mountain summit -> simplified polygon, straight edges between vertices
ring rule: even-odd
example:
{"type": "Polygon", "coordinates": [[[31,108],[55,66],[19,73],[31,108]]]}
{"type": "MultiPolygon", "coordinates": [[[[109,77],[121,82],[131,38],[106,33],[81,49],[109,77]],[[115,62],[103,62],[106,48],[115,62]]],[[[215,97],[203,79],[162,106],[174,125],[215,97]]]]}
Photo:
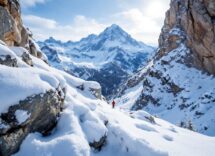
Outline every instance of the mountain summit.
{"type": "Polygon", "coordinates": [[[107,36],[105,37],[110,38],[119,39],[117,38],[113,38],[116,37],[123,37],[121,36],[125,37],[129,36],[127,32],[126,32],[119,26],[115,24],[113,24],[109,27],[107,27],[102,33],[101,32],[99,36],[107,36]]]}
{"type": "Polygon", "coordinates": [[[51,64],[56,67],[64,70],[71,74],[82,78],[86,80],[94,80],[98,82],[102,85],[103,90],[103,94],[107,97],[109,97],[117,92],[117,87],[121,84],[127,79],[129,75],[136,71],[142,66],[146,64],[147,62],[154,54],[155,49],[142,43],[137,41],[134,39],[118,25],[113,24],[98,35],[92,34],[87,37],[80,40],[81,41],[75,42],[69,41],[64,43],[51,38],[43,42],[39,42],[40,48],[45,52],[48,57],[51,64]]]}
{"type": "Polygon", "coordinates": [[[105,42],[105,41],[108,42],[106,41],[114,42],[115,40],[116,44],[123,44],[128,46],[129,45],[134,47],[141,48],[141,43],[132,38],[131,35],[130,35],[119,26],[115,24],[114,24],[109,27],[108,27],[101,33],[100,34],[98,37],[99,40],[105,42]]]}

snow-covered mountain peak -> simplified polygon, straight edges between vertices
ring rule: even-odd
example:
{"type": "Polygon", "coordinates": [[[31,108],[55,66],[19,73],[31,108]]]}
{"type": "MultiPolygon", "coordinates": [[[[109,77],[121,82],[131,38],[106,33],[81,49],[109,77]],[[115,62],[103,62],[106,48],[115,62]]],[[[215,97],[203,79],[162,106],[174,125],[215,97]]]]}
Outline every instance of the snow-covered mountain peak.
{"type": "Polygon", "coordinates": [[[105,30],[98,35],[94,34],[90,34],[90,35],[86,37],[81,39],[80,41],[75,41],[77,42],[71,41],[63,42],[52,37],[42,42],[39,42],[39,44],[44,46],[44,44],[50,46],[55,47],[59,46],[68,47],[71,49],[75,49],[82,52],[97,51],[108,51],[108,49],[112,49],[116,47],[128,52],[135,51],[139,51],[143,49],[148,49],[145,51],[149,51],[153,48],[146,45],[141,42],[137,41],[133,38],[124,30],[119,26],[115,24],[113,24],[105,29],[105,30]]]}
{"type": "Polygon", "coordinates": [[[99,41],[105,44],[105,45],[112,46],[116,46],[118,43],[118,46],[123,45],[127,45],[138,48],[138,47],[140,48],[141,47],[140,42],[137,41],[130,36],[132,35],[130,35],[124,30],[119,26],[115,24],[111,25],[111,26],[106,28],[102,33],[100,33],[97,39],[97,41],[99,41]],[[111,41],[111,45],[110,43],[111,41]],[[116,44],[113,44],[114,43],[116,44]]]}
{"type": "Polygon", "coordinates": [[[152,47],[144,44],[133,39],[130,35],[117,25],[113,24],[98,35],[92,34],[84,38],[77,42],[68,41],[63,43],[52,38],[49,39],[44,42],[39,42],[41,49],[45,52],[48,57],[50,64],[58,68],[66,71],[71,74],[82,78],[86,80],[93,80],[98,81],[101,85],[103,89],[103,95],[108,96],[114,93],[120,84],[131,74],[139,68],[147,63],[148,60],[154,55],[155,49],[152,47]],[[111,80],[110,82],[107,78],[111,80]]]}
{"type": "Polygon", "coordinates": [[[112,37],[114,39],[118,39],[113,37],[126,37],[131,36],[126,32],[119,26],[115,24],[112,25],[111,26],[106,28],[99,36],[99,37],[103,36],[104,37],[110,38],[112,37]]]}

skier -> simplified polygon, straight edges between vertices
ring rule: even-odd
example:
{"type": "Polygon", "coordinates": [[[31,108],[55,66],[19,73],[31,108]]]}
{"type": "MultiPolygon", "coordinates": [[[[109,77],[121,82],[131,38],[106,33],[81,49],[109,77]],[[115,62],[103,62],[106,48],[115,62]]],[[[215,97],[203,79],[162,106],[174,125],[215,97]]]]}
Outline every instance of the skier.
{"type": "Polygon", "coordinates": [[[114,100],[112,102],[112,107],[114,110],[115,104],[116,104],[114,100]]]}

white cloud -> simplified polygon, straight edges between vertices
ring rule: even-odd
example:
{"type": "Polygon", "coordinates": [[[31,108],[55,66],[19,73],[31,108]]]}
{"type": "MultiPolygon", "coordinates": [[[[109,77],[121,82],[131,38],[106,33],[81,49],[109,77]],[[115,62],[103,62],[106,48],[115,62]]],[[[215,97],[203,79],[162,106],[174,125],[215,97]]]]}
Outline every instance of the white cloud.
{"type": "Polygon", "coordinates": [[[139,40],[143,41],[148,44],[155,45],[159,44],[158,43],[158,38],[161,31],[161,29],[163,25],[165,17],[165,13],[169,7],[170,0],[133,0],[132,3],[128,0],[118,0],[121,4],[124,9],[125,10],[115,15],[114,16],[114,22],[120,25],[124,28],[135,38],[139,40]]]}
{"type": "Polygon", "coordinates": [[[83,37],[85,37],[90,34],[93,33],[97,34],[98,33],[102,31],[106,26],[106,25],[98,23],[96,20],[89,18],[84,17],[86,16],[77,15],[71,23],[70,25],[62,25],[58,23],[54,20],[49,19],[36,16],[32,15],[24,15],[23,18],[24,23],[30,28],[33,33],[35,38],[38,40],[43,40],[48,38],[51,36],[57,39],[64,41],[72,40],[75,41],[79,40],[83,37]]]}
{"type": "Polygon", "coordinates": [[[143,14],[139,9],[135,8],[134,9],[128,10],[115,15],[113,21],[119,25],[120,25],[127,31],[135,38],[139,40],[143,41],[148,44],[155,45],[157,45],[157,41],[163,24],[161,23],[159,23],[154,19],[143,14]]]}
{"type": "MultiPolygon", "coordinates": [[[[66,25],[62,25],[54,20],[31,15],[24,16],[24,22],[33,32],[37,40],[42,40],[46,39],[51,36],[64,41],[69,40],[78,40],[92,33],[98,34],[106,27],[114,23],[119,25],[123,28],[136,39],[152,45],[158,45],[158,39],[161,29],[162,28],[166,10],[168,9],[169,5],[168,5],[170,0],[155,0],[146,1],[140,0],[134,0],[134,2],[139,3],[138,7],[132,7],[134,8],[128,7],[129,8],[124,7],[121,12],[115,14],[103,19],[99,22],[98,20],[79,15],[75,16],[75,17],[71,23],[66,25]]],[[[120,0],[118,1],[125,2],[129,0],[120,0]]]]}
{"type": "Polygon", "coordinates": [[[34,6],[38,3],[44,3],[48,0],[20,0],[22,6],[25,7],[29,7],[34,6]]]}
{"type": "Polygon", "coordinates": [[[26,23],[28,25],[32,27],[35,27],[47,29],[53,29],[57,26],[57,22],[53,20],[40,17],[32,15],[25,15],[24,14],[23,19],[26,23]]]}

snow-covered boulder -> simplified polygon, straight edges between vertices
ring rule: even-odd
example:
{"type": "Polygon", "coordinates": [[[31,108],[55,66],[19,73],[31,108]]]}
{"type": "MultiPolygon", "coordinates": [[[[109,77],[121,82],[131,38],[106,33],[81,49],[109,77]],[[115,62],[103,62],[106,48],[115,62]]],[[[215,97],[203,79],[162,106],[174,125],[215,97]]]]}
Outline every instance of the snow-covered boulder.
{"type": "Polygon", "coordinates": [[[58,91],[54,91],[50,90],[43,94],[38,94],[27,98],[21,101],[17,104],[10,106],[6,113],[2,113],[0,118],[1,122],[0,125],[5,125],[0,127],[0,154],[4,156],[10,155],[18,151],[20,145],[25,137],[30,133],[35,132],[39,132],[45,136],[50,134],[52,129],[56,126],[58,118],[62,109],[63,101],[61,96],[60,96],[58,91]]]}
{"type": "Polygon", "coordinates": [[[13,51],[10,50],[3,41],[0,40],[1,41],[0,44],[0,64],[3,65],[4,65],[12,67],[16,67],[18,66],[16,56],[13,51]]]}
{"type": "Polygon", "coordinates": [[[49,66],[41,60],[35,57],[30,55],[26,49],[19,47],[14,47],[8,48],[3,42],[0,46],[0,50],[1,58],[6,58],[2,64],[0,64],[0,98],[1,102],[0,111],[0,155],[10,155],[18,150],[20,145],[25,137],[32,132],[39,132],[44,135],[48,135],[55,126],[60,113],[62,111],[65,94],[65,80],[53,73],[48,70],[49,66]],[[24,53],[28,54],[28,57],[36,67],[34,68],[28,65],[26,60],[23,59],[23,55],[24,53]],[[15,60],[16,64],[12,66],[12,64],[8,58],[14,58],[10,60],[15,60]],[[41,69],[42,64],[46,67],[46,71],[41,69]],[[41,65],[39,70],[38,65],[41,65]]]}

